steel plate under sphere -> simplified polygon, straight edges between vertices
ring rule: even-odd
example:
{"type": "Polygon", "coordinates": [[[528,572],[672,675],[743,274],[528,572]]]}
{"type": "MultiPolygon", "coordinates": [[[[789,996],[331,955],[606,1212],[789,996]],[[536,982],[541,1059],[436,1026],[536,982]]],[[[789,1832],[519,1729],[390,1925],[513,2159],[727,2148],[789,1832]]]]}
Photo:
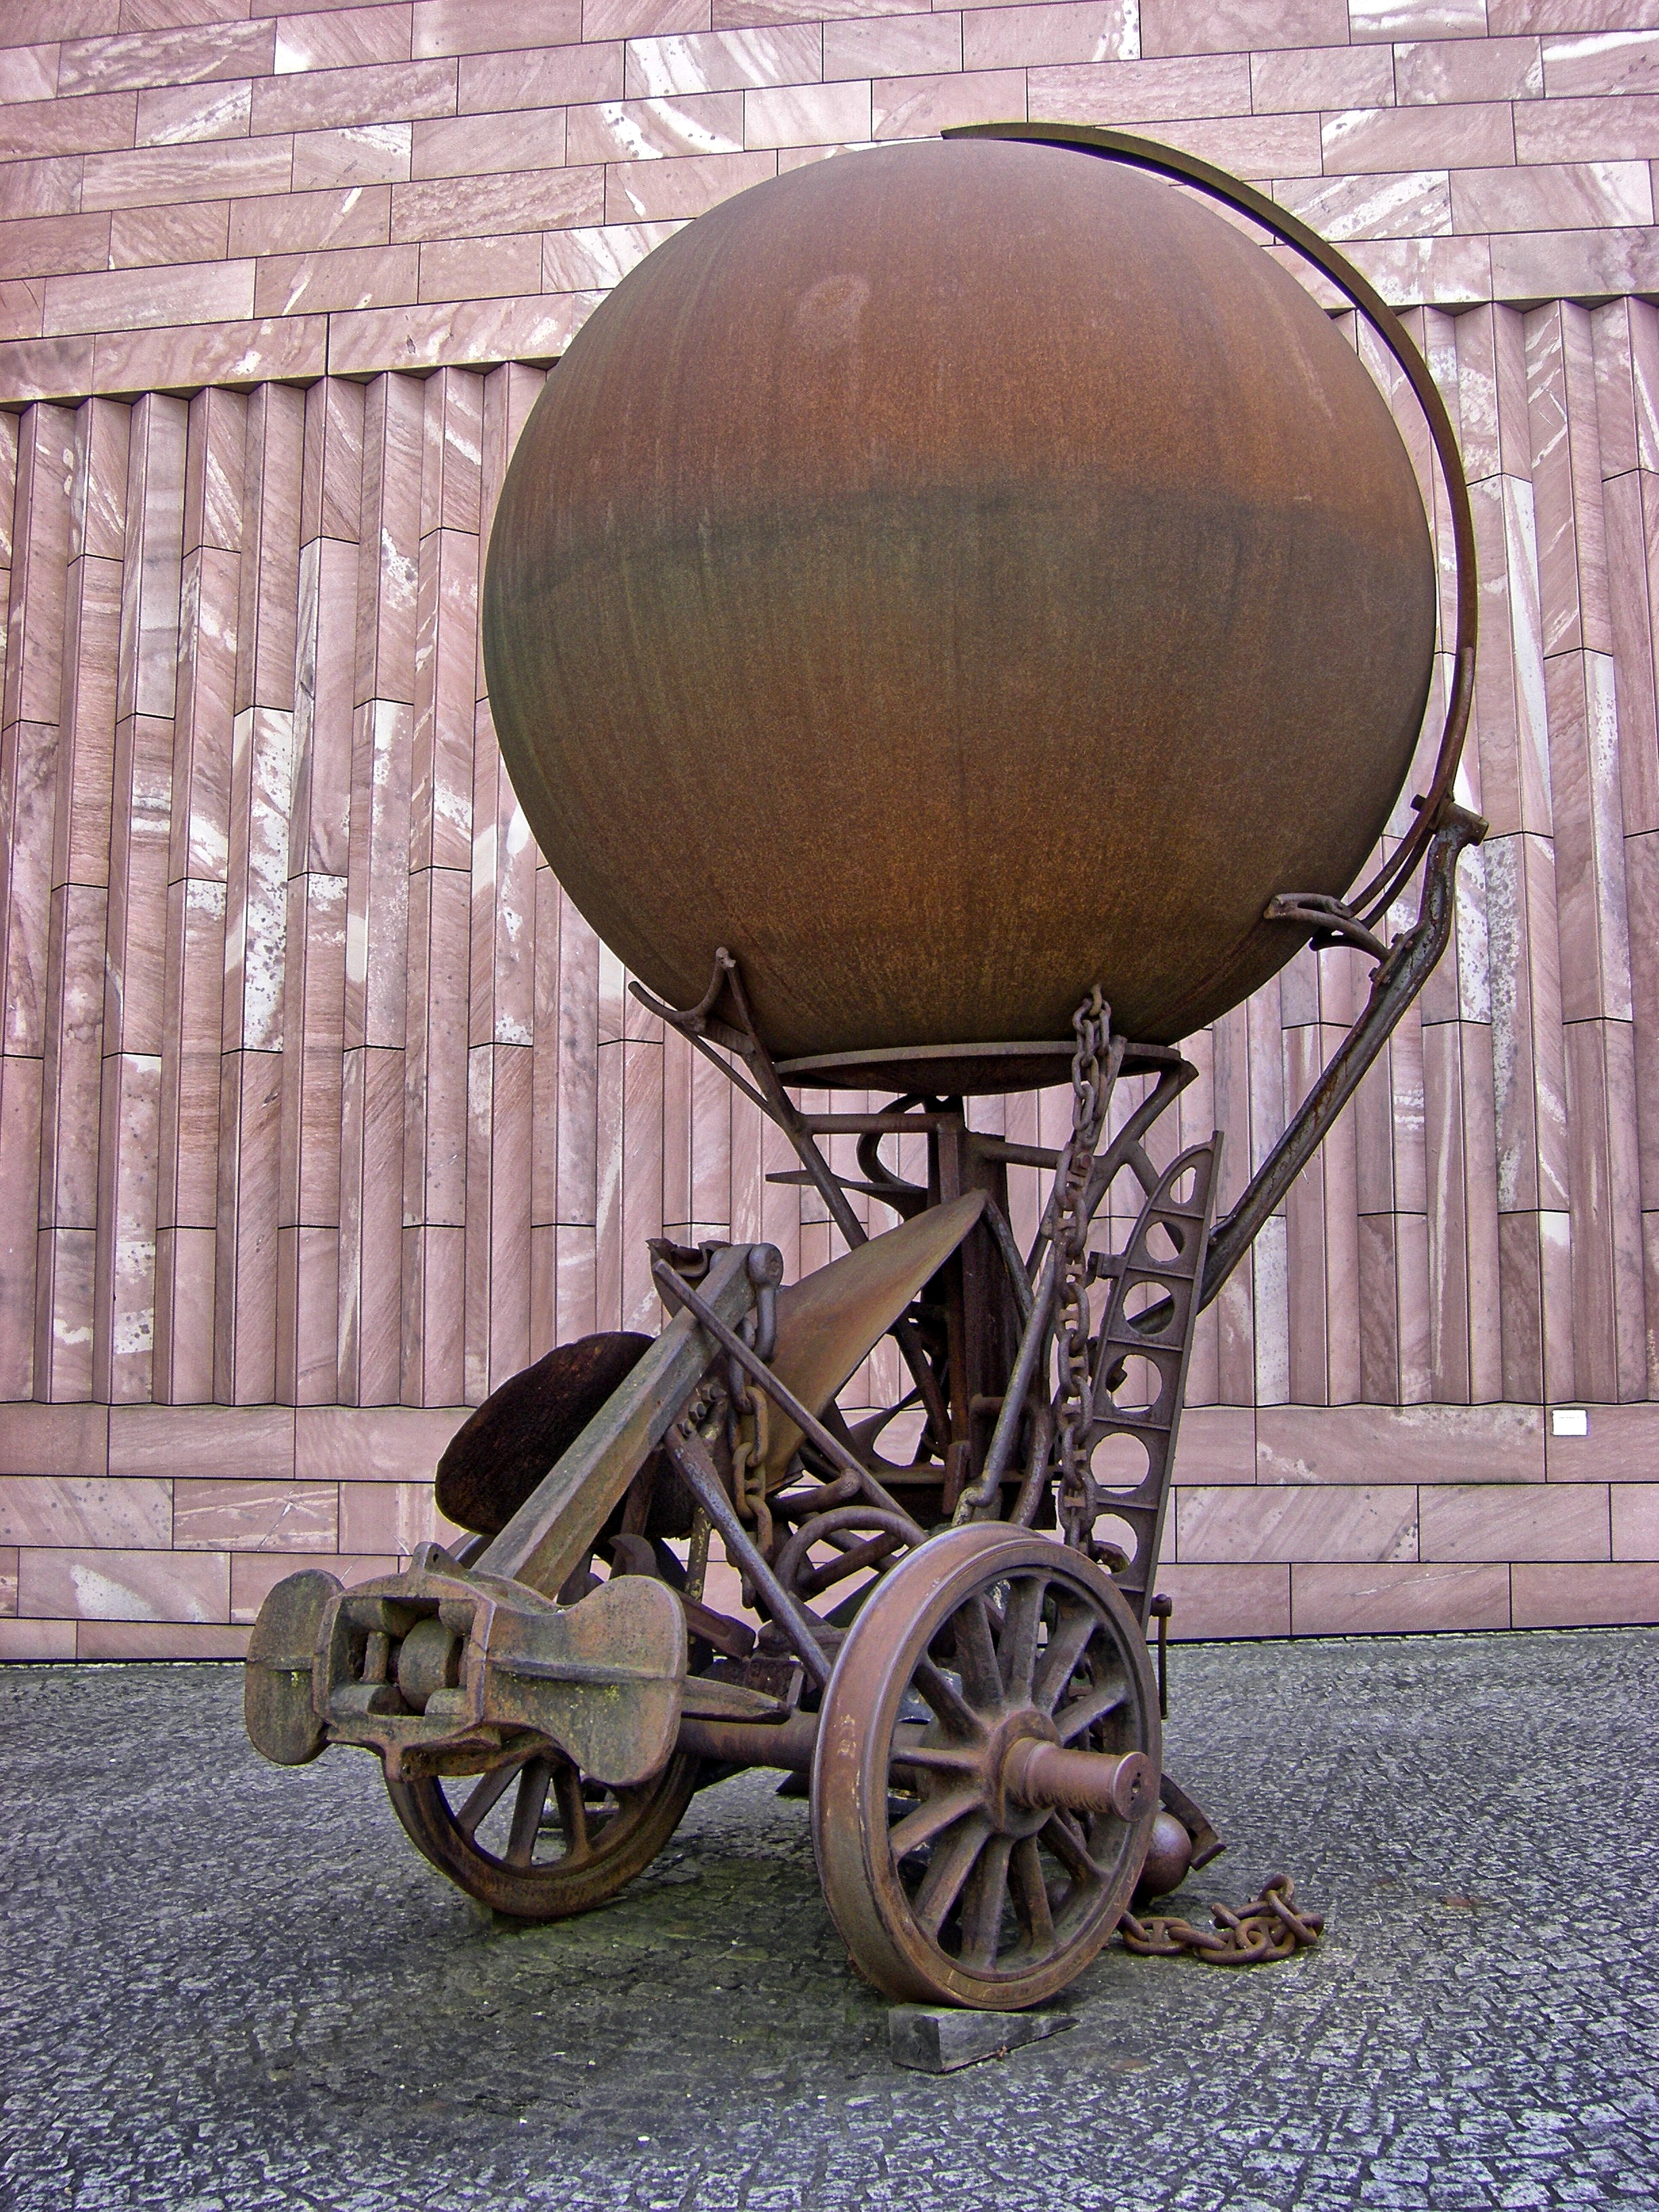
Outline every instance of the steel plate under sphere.
{"type": "Polygon", "coordinates": [[[1169,1043],[1221,1013],[1273,974],[1302,940],[1261,915],[1274,893],[1346,891],[1376,842],[1406,777],[1430,684],[1436,578],[1423,507],[1401,435],[1341,332],[1270,256],[1187,194],[1113,163],[1019,143],[958,141],[848,155],[766,181],[700,217],[653,252],[599,305],[546,383],[512,459],[492,536],[483,601],[489,695],[507,763],[544,853],[580,910],[651,989],[681,1005],[702,995],[718,944],[737,952],[764,1035],[780,1056],[1066,1035],[1073,1006],[1097,979],[1129,1036],[1169,1043]]]}

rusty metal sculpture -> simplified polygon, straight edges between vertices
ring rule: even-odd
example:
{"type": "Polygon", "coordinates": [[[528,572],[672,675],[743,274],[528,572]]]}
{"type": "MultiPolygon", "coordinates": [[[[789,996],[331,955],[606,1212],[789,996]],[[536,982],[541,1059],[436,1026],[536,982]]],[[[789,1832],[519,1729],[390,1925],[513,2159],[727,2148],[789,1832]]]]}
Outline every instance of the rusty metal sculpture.
{"type": "Polygon", "coordinates": [[[807,1777],[824,1897],[859,1969],[895,1997],[1015,2009],[1065,1987],[1121,1922],[1132,1946],[1247,1964],[1317,1936],[1281,1877],[1218,1934],[1124,1917],[1222,1847],[1203,1813],[1165,1772],[1147,1628],[1194,1326],[1363,1075],[1448,941],[1458,854],[1484,828],[1452,799],[1474,662],[1473,536],[1455,441],[1427,371],[1391,312],[1329,247],[1259,194],[1191,158],[1103,131],[1003,125],[805,169],[729,201],[657,250],[593,315],[538,403],[508,475],[486,580],[486,650],[497,729],[533,827],[574,898],[650,988],[637,993],[786,1133],[848,1251],[796,1285],[769,1245],[653,1248],[666,1328],[560,1347],[478,1409],[440,1464],[439,1501],[477,1536],[354,1590],[305,1572],[270,1593],[248,1653],[248,1730],[269,1758],[296,1764],[340,1741],[375,1750],[409,1835],[460,1887],[509,1915],[551,1918],[599,1905],[651,1861],[701,1784],[750,1765],[807,1777]],[[1218,1221],[1219,1136],[1174,1153],[1157,1126],[1195,1073],[1173,1040],[1237,1001],[1307,943],[1358,946],[1376,962],[1367,1008],[1237,1204],[1218,1221]],[[1335,282],[1371,322],[1421,402],[1444,482],[1458,573],[1449,704],[1436,763],[1407,835],[1385,839],[1429,692],[1437,586],[1421,504],[1398,433],[1353,354],[1286,274],[1169,180],[1244,212],[1335,282]],[[966,1098],[1066,1077],[1073,1085],[1073,1135],[1054,1151],[975,1131],[966,1098]],[[888,1333],[912,1377],[902,1404],[849,1428],[836,1394],[888,1333]],[[1010,1226],[1009,1167],[1053,1170],[1052,1192],[1030,1252],[1010,1226]],[[807,1113],[790,1091],[842,1086],[893,1095],[880,1109],[807,1113]],[[713,1538],[744,1578],[746,1619],[706,1602],[713,1538]],[[1136,1193],[1127,1239],[1101,1249],[1100,1211],[1114,1186],[1136,1193]],[[1418,919],[1386,943],[1377,924],[1420,868],[1418,919]],[[907,1133],[926,1143],[926,1180],[902,1176],[883,1147],[907,1133]],[[879,1448],[901,1412],[921,1425],[908,1461],[879,1448]],[[857,1175],[832,1169],[821,1139],[856,1136],[857,1175]],[[872,1237],[854,1195],[898,1218],[872,1237]]]}

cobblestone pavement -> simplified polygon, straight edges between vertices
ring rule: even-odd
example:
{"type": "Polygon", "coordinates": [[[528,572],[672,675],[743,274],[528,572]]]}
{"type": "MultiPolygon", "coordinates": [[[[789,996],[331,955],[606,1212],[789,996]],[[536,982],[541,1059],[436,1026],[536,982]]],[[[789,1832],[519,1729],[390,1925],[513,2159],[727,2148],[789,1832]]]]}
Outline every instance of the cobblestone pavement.
{"type": "Polygon", "coordinates": [[[1080,2023],[1069,2033],[943,2079],[897,2072],[886,2057],[883,2003],[851,1976],[816,1891],[805,1808],[750,1775],[703,1794],[659,1864],[609,1911],[544,1929],[489,1926],[404,1843],[368,1759],[337,1752],[296,1774],[264,1766],[241,1738],[238,1669],[204,1666],[8,1669],[0,1677],[8,1961],[0,1986],[0,2199],[16,2212],[316,2207],[364,2212],[459,2212],[459,2208],[999,2208],[999,2212],[1240,2212],[1364,2206],[1431,2212],[1654,2203],[1659,2134],[1659,1969],[1652,1879],[1659,1820],[1659,1630],[1176,1649],[1170,1764],[1233,1837],[1233,1850],[1188,1885],[1194,1903],[1244,1897],[1282,1863],[1332,1918],[1326,1946],[1289,1964],[1238,1973],[1109,1953],[1061,2000],[1080,2023]]]}

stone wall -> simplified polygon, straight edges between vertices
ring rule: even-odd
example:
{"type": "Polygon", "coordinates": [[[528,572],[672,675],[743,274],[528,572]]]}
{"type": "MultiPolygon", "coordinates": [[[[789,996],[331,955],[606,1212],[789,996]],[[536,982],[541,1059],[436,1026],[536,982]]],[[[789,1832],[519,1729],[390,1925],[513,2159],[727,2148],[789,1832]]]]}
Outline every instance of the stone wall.
{"type": "MultiPolygon", "coordinates": [[[[1413,320],[1462,435],[1481,548],[1484,659],[1463,794],[1492,824],[1463,871],[1455,950],[1200,1334],[1164,1580],[1184,1633],[1249,1634],[1659,1619],[1659,728],[1653,638],[1659,551],[1659,249],[1649,160],[1659,156],[1659,0],[1080,0],[949,12],[848,0],[437,0],[254,16],[245,0],[9,0],[0,40],[0,516],[9,578],[0,752],[0,1656],[114,1657],[234,1652],[269,1583],[307,1559],[372,1572],[431,1532],[430,1464],[468,1405],[560,1336],[656,1317],[643,1255],[649,1234],[768,1236],[796,1270],[832,1255],[821,1207],[764,1176],[791,1164],[779,1139],[627,998],[624,977],[539,864],[495,754],[476,647],[477,569],[506,458],[546,368],[605,288],[681,220],[785,166],[964,121],[1031,118],[1134,125],[1254,178],[1344,246],[1413,320]]],[[[1311,954],[1200,1039],[1181,1135],[1224,1127],[1233,1189],[1263,1155],[1354,1012],[1364,963],[1311,954]]],[[[985,1125],[1057,1134],[1065,1099],[991,1101],[985,1125]]],[[[876,1402],[896,1380],[878,1358],[848,1395],[876,1402]]]]}

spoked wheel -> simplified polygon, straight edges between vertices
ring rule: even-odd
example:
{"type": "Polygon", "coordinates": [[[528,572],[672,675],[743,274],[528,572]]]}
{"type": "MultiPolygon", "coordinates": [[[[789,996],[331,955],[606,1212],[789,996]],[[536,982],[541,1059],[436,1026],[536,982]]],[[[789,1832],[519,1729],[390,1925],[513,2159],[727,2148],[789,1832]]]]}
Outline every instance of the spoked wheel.
{"type": "Polygon", "coordinates": [[[871,1596],[848,1638],[823,1701],[812,1783],[814,1840],[829,1909],[859,1969],[887,1995],[907,2001],[1018,2010],[1061,1990],[1095,1957],[1127,1905],[1148,1848],[1158,1803],[1161,1747],[1157,1694],[1143,1635],[1129,1608],[1101,1569],[1054,1541],[981,1523],[936,1536],[898,1566],[871,1596]]]}
{"type": "Polygon", "coordinates": [[[569,1760],[534,1753],[484,1775],[386,1784],[392,1806],[410,1837],[426,1856],[468,1894],[508,1917],[546,1922],[589,1911],[605,1903],[654,1859],[678,1826],[693,1793],[700,1763],[696,1757],[676,1753],[659,1773],[637,1787],[616,1790],[583,1776],[569,1760]]]}

